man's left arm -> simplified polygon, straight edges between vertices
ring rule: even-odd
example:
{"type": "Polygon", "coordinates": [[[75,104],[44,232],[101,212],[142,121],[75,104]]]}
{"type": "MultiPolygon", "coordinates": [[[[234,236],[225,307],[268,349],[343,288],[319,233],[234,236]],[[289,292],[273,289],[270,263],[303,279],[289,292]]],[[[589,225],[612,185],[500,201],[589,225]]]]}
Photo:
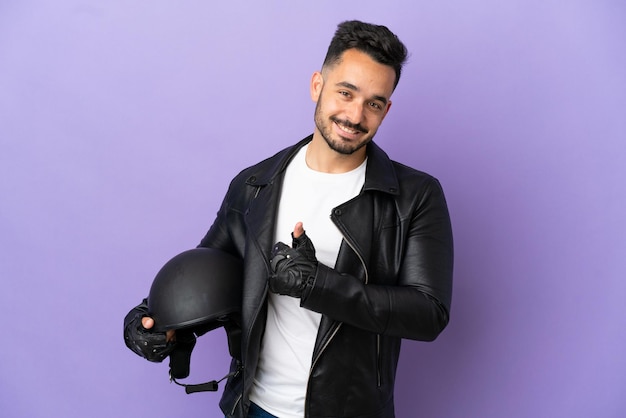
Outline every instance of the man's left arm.
{"type": "Polygon", "coordinates": [[[276,248],[272,260],[272,266],[275,272],[270,281],[270,289],[276,293],[287,294],[301,299],[301,306],[328,316],[334,319],[375,333],[426,341],[434,340],[448,324],[452,290],[453,248],[450,220],[444,196],[439,183],[435,181],[412,217],[401,267],[394,285],[365,284],[360,278],[340,273],[316,261],[314,248],[306,236],[306,240],[294,241],[293,248],[287,247],[276,248]],[[280,288],[285,285],[289,288],[280,288]]]}

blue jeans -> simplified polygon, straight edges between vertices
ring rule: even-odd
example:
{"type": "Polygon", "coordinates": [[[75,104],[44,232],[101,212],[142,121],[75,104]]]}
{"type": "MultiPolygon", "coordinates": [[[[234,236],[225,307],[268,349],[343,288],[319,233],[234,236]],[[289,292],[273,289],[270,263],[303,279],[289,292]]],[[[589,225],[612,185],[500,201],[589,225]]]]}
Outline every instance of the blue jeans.
{"type": "Polygon", "coordinates": [[[279,418],[275,416],[262,409],[262,408],[257,405],[253,403],[252,402],[248,413],[247,418],[279,418]]]}
{"type": "Polygon", "coordinates": [[[262,408],[257,405],[253,403],[251,403],[247,418],[279,418],[275,416],[262,409],[262,408]]]}

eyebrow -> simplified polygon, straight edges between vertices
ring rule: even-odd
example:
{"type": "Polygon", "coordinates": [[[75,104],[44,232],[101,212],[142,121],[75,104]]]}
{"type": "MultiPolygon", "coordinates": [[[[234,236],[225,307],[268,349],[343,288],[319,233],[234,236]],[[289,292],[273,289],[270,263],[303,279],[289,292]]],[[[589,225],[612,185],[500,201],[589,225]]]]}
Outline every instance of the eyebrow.
{"type": "MultiPolygon", "coordinates": [[[[344,87],[346,88],[357,92],[360,91],[360,88],[353,84],[346,81],[343,81],[336,84],[336,86],[340,87],[344,87]]],[[[384,104],[386,105],[388,101],[385,97],[377,95],[376,95],[372,97],[372,99],[380,101],[384,104]]]]}

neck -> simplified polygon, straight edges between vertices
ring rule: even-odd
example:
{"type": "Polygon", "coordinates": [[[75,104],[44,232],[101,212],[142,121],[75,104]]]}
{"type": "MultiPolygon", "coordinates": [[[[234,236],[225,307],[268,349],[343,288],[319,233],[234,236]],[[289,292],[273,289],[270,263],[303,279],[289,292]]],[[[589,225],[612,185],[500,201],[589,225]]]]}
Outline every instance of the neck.
{"type": "Polygon", "coordinates": [[[316,131],[311,142],[309,143],[306,156],[306,163],[313,170],[327,173],[336,174],[348,172],[354,170],[362,164],[366,157],[366,147],[363,147],[352,154],[342,154],[330,148],[322,136],[316,131]]]}

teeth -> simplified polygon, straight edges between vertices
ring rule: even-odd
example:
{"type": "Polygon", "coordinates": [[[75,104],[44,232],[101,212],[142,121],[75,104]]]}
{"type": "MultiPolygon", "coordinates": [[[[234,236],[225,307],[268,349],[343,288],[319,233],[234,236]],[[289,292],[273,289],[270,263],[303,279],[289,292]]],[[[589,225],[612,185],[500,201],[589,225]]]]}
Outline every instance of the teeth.
{"type": "Polygon", "coordinates": [[[359,132],[358,131],[350,129],[340,124],[337,124],[338,127],[342,130],[346,132],[351,134],[355,134],[359,132]]]}

